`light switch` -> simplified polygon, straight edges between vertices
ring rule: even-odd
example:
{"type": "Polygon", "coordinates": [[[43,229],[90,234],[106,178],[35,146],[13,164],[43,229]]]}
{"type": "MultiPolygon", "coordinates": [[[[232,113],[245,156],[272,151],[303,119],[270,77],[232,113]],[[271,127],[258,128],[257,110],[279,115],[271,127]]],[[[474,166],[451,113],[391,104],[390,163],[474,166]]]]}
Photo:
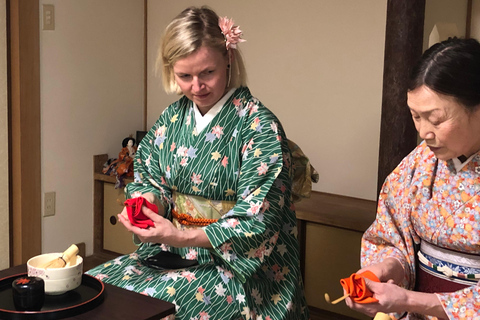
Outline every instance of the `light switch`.
{"type": "Polygon", "coordinates": [[[52,4],[43,4],[43,30],[55,30],[55,14],[54,5],[52,4]]]}

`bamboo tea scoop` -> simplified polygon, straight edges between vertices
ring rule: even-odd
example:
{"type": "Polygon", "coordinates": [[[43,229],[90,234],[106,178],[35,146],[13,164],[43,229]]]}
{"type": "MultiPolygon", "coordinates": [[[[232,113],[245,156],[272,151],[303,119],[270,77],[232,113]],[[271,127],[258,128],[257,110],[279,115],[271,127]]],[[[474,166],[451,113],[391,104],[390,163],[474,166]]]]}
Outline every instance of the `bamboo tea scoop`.
{"type": "Polygon", "coordinates": [[[327,303],[332,304],[338,304],[336,303],[340,302],[350,296],[350,294],[348,294],[348,293],[341,297],[333,301],[332,302],[328,294],[329,293],[325,293],[325,299],[327,303]]]}
{"type": "MultiPolygon", "coordinates": [[[[347,298],[350,294],[346,294],[343,296],[333,301],[331,301],[329,296],[326,292],[325,294],[325,299],[327,303],[332,304],[336,304],[341,301],[347,298]]],[[[392,320],[390,316],[384,313],[380,312],[376,313],[375,318],[372,320],[392,320]]]]}
{"type": "Polygon", "coordinates": [[[61,268],[65,267],[68,261],[77,255],[79,251],[78,247],[74,244],[72,244],[67,250],[63,252],[62,256],[59,257],[55,259],[40,266],[40,267],[45,269],[52,268],[61,268]]]}

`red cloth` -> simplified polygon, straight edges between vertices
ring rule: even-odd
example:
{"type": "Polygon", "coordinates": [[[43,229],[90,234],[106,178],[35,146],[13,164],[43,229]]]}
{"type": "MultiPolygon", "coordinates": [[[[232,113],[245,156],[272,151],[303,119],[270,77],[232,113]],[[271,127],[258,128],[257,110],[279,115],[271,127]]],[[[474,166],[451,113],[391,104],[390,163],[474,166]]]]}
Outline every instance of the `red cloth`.
{"type": "Polygon", "coordinates": [[[346,278],[340,280],[341,286],[345,289],[346,293],[349,293],[351,299],[358,303],[369,303],[378,302],[378,299],[373,298],[373,294],[366,286],[365,282],[365,278],[378,282],[380,281],[373,273],[369,271],[365,271],[360,274],[353,273],[350,277],[346,278]]]}
{"type": "Polygon", "coordinates": [[[128,217],[132,225],[134,225],[140,228],[146,228],[154,226],[154,222],[149,218],[142,212],[142,206],[145,206],[150,209],[156,213],[158,213],[158,207],[154,204],[151,203],[141,196],[136,198],[132,198],[125,201],[124,204],[126,206],[127,210],[128,217]]]}

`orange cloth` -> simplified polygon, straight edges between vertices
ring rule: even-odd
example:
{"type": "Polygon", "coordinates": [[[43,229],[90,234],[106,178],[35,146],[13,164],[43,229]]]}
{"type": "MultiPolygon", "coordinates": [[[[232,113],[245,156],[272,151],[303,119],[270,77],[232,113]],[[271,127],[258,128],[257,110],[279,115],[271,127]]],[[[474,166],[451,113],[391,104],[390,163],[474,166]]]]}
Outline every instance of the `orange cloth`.
{"type": "Polygon", "coordinates": [[[350,294],[350,298],[354,301],[358,303],[369,303],[378,302],[378,299],[373,298],[373,294],[366,286],[365,282],[365,278],[378,282],[380,282],[378,278],[373,273],[369,271],[365,271],[360,274],[354,273],[350,277],[339,280],[345,291],[350,294]]]}
{"type": "Polygon", "coordinates": [[[143,205],[150,209],[156,213],[158,213],[158,207],[154,204],[151,203],[141,196],[136,198],[132,198],[125,201],[124,204],[126,206],[127,210],[128,217],[131,223],[136,226],[140,228],[144,228],[153,227],[154,225],[153,221],[149,218],[143,214],[142,209],[141,211],[143,205]]]}

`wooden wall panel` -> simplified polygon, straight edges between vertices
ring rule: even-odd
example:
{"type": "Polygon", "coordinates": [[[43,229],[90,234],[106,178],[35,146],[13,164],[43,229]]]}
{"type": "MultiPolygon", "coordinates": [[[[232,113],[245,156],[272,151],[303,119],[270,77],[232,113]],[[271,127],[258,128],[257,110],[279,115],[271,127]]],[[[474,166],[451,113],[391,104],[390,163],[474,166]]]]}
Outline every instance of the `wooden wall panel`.
{"type": "Polygon", "coordinates": [[[39,26],[39,2],[32,0],[11,0],[7,2],[9,31],[9,72],[10,144],[11,148],[10,152],[11,182],[10,190],[11,210],[11,265],[17,265],[26,262],[30,257],[41,253],[41,192],[40,105],[39,26]]]}

